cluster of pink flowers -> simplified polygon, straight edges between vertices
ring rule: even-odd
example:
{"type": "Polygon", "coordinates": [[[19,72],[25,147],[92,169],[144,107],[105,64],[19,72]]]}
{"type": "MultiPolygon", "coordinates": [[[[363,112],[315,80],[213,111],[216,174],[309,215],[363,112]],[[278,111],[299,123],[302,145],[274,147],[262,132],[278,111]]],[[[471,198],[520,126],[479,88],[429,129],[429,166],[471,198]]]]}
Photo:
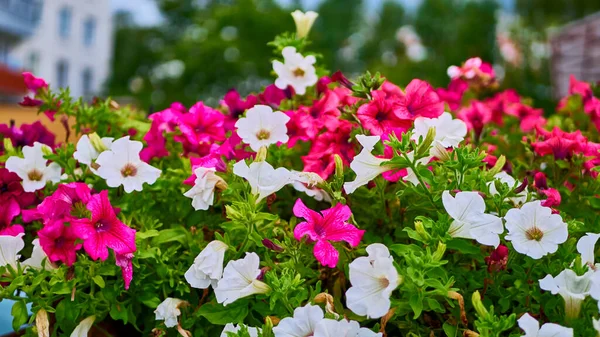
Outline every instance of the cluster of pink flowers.
{"type": "MultiPolygon", "coordinates": [[[[38,142],[47,145],[53,148],[56,146],[55,141],[55,135],[48,130],[39,120],[31,124],[23,124],[18,128],[13,121],[11,121],[10,125],[4,124],[0,124],[0,136],[5,139],[10,139],[12,144],[14,147],[33,146],[34,142],[38,142]]],[[[2,155],[5,151],[3,143],[0,142],[0,155],[2,155]]]]}
{"type": "Polygon", "coordinates": [[[26,221],[41,220],[45,226],[38,232],[40,244],[50,261],[63,263],[70,266],[77,260],[77,251],[83,248],[90,257],[95,260],[106,260],[109,255],[109,248],[114,251],[117,264],[122,267],[126,290],[132,278],[131,260],[136,249],[135,238],[135,230],[129,227],[119,220],[108,198],[108,192],[105,190],[95,195],[85,183],[74,182],[66,184],[60,184],[55,192],[44,199],[35,210],[26,211],[23,216],[26,221]],[[129,262],[123,264],[124,260],[129,262]]]}
{"type": "Polygon", "coordinates": [[[580,96],[582,101],[584,112],[589,115],[590,118],[598,130],[600,130],[600,98],[595,96],[589,83],[585,82],[579,81],[571,74],[570,78],[569,95],[561,100],[556,110],[568,110],[568,99],[572,96],[580,96]]]}
{"type": "MultiPolygon", "coordinates": [[[[48,85],[43,78],[36,77],[32,74],[28,72],[23,72],[24,81],[26,86],[29,91],[29,95],[24,97],[22,101],[18,104],[25,107],[37,107],[42,105],[43,101],[35,97],[48,89],[48,85]]],[[[57,112],[53,110],[47,110],[43,112],[51,121],[55,120],[54,116],[57,112]]]]}
{"type": "Polygon", "coordinates": [[[17,174],[10,172],[5,168],[0,168],[0,235],[9,235],[13,236],[24,232],[23,226],[13,224],[13,220],[22,213],[22,211],[36,203],[38,197],[33,193],[24,191],[21,181],[17,174]]]}

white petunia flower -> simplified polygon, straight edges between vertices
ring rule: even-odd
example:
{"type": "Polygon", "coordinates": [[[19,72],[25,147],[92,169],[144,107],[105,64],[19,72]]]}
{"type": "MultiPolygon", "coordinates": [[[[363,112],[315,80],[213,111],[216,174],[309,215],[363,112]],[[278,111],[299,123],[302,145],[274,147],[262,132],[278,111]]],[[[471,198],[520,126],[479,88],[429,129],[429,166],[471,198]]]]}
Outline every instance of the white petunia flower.
{"type": "Polygon", "coordinates": [[[194,288],[205,289],[212,285],[213,289],[217,286],[217,282],[221,279],[223,272],[223,265],[225,252],[228,248],[228,245],[223,242],[218,240],[214,240],[209,243],[195,259],[193,264],[184,275],[187,282],[194,288]]]}
{"type": "Polygon", "coordinates": [[[294,310],[293,317],[287,317],[281,320],[277,326],[273,328],[274,337],[301,337],[312,336],[314,335],[317,324],[324,319],[324,312],[319,306],[307,304],[303,307],[299,307],[294,310]]]}
{"type": "MultiPolygon", "coordinates": [[[[221,337],[228,337],[227,332],[238,332],[241,330],[241,326],[232,324],[233,323],[229,323],[227,324],[226,324],[220,336],[221,337]]],[[[251,337],[258,337],[258,335],[261,330],[261,329],[254,327],[246,327],[246,328],[248,332],[251,337]]]]}
{"type": "Polygon", "coordinates": [[[581,237],[577,243],[577,251],[580,253],[582,266],[587,265],[591,268],[596,268],[599,267],[595,265],[595,257],[594,259],[595,251],[595,246],[597,242],[600,237],[600,234],[590,233],[586,233],[586,236],[581,237]]]}
{"type": "Polygon", "coordinates": [[[366,328],[361,328],[358,322],[345,320],[338,321],[331,319],[322,319],[317,325],[315,330],[314,337],[381,337],[384,335],[381,333],[376,333],[366,328]]]}
{"type": "Polygon", "coordinates": [[[579,276],[572,270],[565,269],[555,277],[548,275],[544,278],[539,280],[540,288],[544,290],[549,291],[554,295],[558,294],[565,300],[565,310],[567,317],[574,318],[578,317],[581,308],[581,304],[586,297],[590,295],[596,298],[600,298],[600,286],[598,283],[598,277],[593,270],[590,270],[583,275],[579,276]]]}
{"type": "Polygon", "coordinates": [[[246,253],[246,256],[242,259],[229,262],[225,268],[223,274],[223,278],[219,281],[215,291],[217,302],[226,305],[232,303],[238,299],[255,294],[266,293],[270,291],[270,287],[263,282],[256,279],[262,273],[259,267],[260,259],[256,253],[246,253]]]}
{"type": "Polygon", "coordinates": [[[26,259],[23,263],[23,265],[31,267],[35,269],[41,269],[43,261],[45,261],[44,270],[51,270],[56,268],[47,258],[47,256],[40,244],[38,237],[32,241],[33,247],[32,253],[30,258],[26,259]]]}
{"type": "Polygon", "coordinates": [[[304,193],[318,201],[322,201],[331,202],[331,198],[328,193],[321,189],[316,186],[324,182],[324,180],[317,174],[313,172],[302,172],[291,170],[292,180],[291,184],[296,190],[304,193]]]}
{"type": "Polygon", "coordinates": [[[568,229],[567,225],[558,214],[553,214],[550,208],[542,206],[540,200],[526,203],[519,209],[515,208],[508,211],[504,218],[506,222],[506,226],[508,233],[505,238],[512,242],[514,249],[521,254],[525,254],[536,260],[548,254],[552,254],[558,249],[558,245],[565,242],[568,237],[568,229]]]}
{"type": "Polygon", "coordinates": [[[95,162],[100,166],[97,170],[97,175],[105,179],[108,186],[113,188],[123,185],[125,193],[130,193],[133,191],[142,191],[144,183],[153,184],[161,174],[160,170],[146,163],[140,159],[140,152],[144,146],[141,142],[129,140],[129,135],[114,141],[110,149],[101,153],[95,162]]]}
{"type": "Polygon", "coordinates": [[[290,120],[290,117],[279,111],[273,111],[271,107],[266,105],[256,105],[247,110],[245,117],[240,118],[235,124],[238,134],[244,143],[249,145],[253,151],[257,152],[262,146],[267,146],[280,142],[285,144],[289,140],[286,123],[290,120]]]}
{"type": "MultiPolygon", "coordinates": [[[[502,171],[494,176],[494,180],[497,180],[506,185],[512,189],[517,187],[517,181],[511,176],[507,172],[502,171]]],[[[508,198],[512,203],[516,205],[521,205],[527,201],[528,190],[526,186],[525,189],[519,193],[514,197],[508,198]]],[[[496,188],[494,181],[488,183],[489,190],[492,195],[496,195],[499,193],[496,188]]]]}
{"type": "Polygon", "coordinates": [[[293,174],[288,170],[284,168],[279,168],[275,169],[268,163],[266,161],[254,162],[248,166],[244,160],[242,160],[233,165],[233,173],[247,180],[250,184],[252,193],[259,196],[257,202],[270,195],[278,191],[293,180],[293,174]]]}
{"type": "Polygon", "coordinates": [[[439,157],[440,148],[456,148],[464,139],[467,133],[467,126],[461,119],[453,119],[451,113],[445,112],[437,118],[417,117],[414,122],[414,128],[411,139],[418,141],[420,137],[425,138],[432,127],[435,131],[435,136],[430,153],[433,156],[439,157]]]}
{"type": "Polygon", "coordinates": [[[350,168],[356,173],[356,177],[354,181],[344,183],[344,190],[349,194],[353,193],[358,187],[368,184],[368,182],[374,179],[379,175],[384,172],[391,170],[391,167],[381,164],[390,160],[389,159],[377,158],[371,153],[380,138],[379,136],[375,136],[357,135],[356,138],[363,147],[362,151],[357,155],[355,156],[350,165],[350,168]]]}
{"type": "Polygon", "coordinates": [[[160,304],[158,306],[154,312],[156,316],[156,320],[164,320],[165,326],[169,328],[174,327],[178,325],[178,318],[181,314],[179,307],[184,301],[180,299],[168,297],[160,304]]]}
{"type": "Polygon", "coordinates": [[[316,61],[315,57],[311,55],[304,57],[299,53],[296,52],[296,48],[289,46],[282,49],[282,54],[284,59],[284,63],[277,60],[273,61],[273,69],[278,76],[275,82],[276,87],[280,89],[286,89],[288,85],[292,87],[297,94],[302,95],[306,94],[306,88],[314,85],[317,83],[318,79],[315,68],[313,65],[316,61]]]}
{"type": "Polygon", "coordinates": [[[349,266],[349,276],[352,286],[346,291],[347,307],[356,314],[370,318],[378,318],[382,317],[389,311],[391,304],[390,298],[391,294],[401,282],[397,271],[393,264],[393,258],[390,254],[388,249],[385,245],[376,243],[369,245],[366,249],[368,256],[355,259],[349,266]]]}
{"type": "Polygon", "coordinates": [[[296,34],[297,38],[302,38],[307,36],[319,14],[313,11],[308,11],[304,13],[299,10],[295,10],[291,14],[294,20],[296,27],[296,34]]]}
{"type": "MultiPolygon", "coordinates": [[[[72,156],[80,163],[90,166],[98,157],[101,151],[95,148],[90,139],[88,135],[83,135],[79,140],[76,146],[76,150],[72,156]]],[[[110,149],[114,138],[110,137],[103,137],[101,140],[105,148],[110,149]]]]}
{"type": "Polygon", "coordinates": [[[96,318],[97,317],[92,315],[82,320],[76,327],[71,334],[70,337],[87,337],[89,332],[92,327],[96,318]]]}
{"type": "MultiPolygon", "coordinates": [[[[408,167],[407,169],[406,167],[407,175],[403,177],[403,181],[411,182],[415,186],[420,184],[418,183],[420,183],[416,174],[412,169],[408,167]]],[[[427,164],[432,158],[431,156],[427,156],[416,161],[416,166],[419,166],[427,164]]],[[[406,154],[408,158],[410,161],[414,160],[414,152],[410,152],[406,154]]]]}
{"type": "Polygon", "coordinates": [[[518,321],[518,326],[526,333],[520,337],[573,337],[573,329],[564,327],[557,324],[551,323],[546,323],[540,327],[539,322],[527,313],[525,313],[518,321]]]}
{"type": "Polygon", "coordinates": [[[24,248],[24,242],[22,238],[25,233],[21,233],[16,236],[0,235],[0,267],[9,265],[16,269],[20,256],[18,253],[24,248]]]}
{"type": "Polygon", "coordinates": [[[217,184],[225,181],[214,173],[217,171],[213,168],[198,167],[193,171],[196,177],[194,185],[191,189],[184,193],[184,196],[192,199],[192,205],[195,210],[208,210],[209,207],[213,205],[214,199],[214,191],[217,184]]]}
{"type": "Polygon", "coordinates": [[[24,146],[22,151],[25,158],[13,156],[9,157],[5,164],[6,169],[18,175],[23,181],[23,189],[27,192],[32,192],[44,188],[48,181],[55,182],[60,181],[61,167],[56,163],[52,163],[46,165],[47,161],[44,157],[44,151],[48,152],[52,152],[50,147],[41,143],[35,142],[33,146],[24,146]]]}
{"type": "Polygon", "coordinates": [[[453,221],[449,229],[449,234],[454,237],[474,239],[480,244],[497,247],[500,243],[499,234],[503,233],[504,229],[501,219],[497,216],[485,213],[486,206],[483,198],[476,192],[457,192],[456,197],[452,197],[448,191],[444,191],[442,195],[442,201],[445,209],[452,218],[453,221]]]}

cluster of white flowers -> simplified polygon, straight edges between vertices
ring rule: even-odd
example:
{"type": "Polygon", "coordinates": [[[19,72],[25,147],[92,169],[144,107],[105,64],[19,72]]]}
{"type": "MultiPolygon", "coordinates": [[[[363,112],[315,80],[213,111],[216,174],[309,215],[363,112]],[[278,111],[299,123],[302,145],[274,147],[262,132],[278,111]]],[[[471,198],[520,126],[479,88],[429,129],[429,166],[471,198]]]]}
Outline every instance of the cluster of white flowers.
{"type": "Polygon", "coordinates": [[[100,139],[97,135],[93,134],[89,136],[85,135],[80,138],[77,144],[77,151],[73,154],[74,158],[82,164],[88,165],[91,171],[105,180],[109,187],[118,187],[122,185],[126,193],[130,193],[134,191],[142,191],[144,182],[153,185],[160,175],[162,171],[141,160],[140,155],[143,146],[142,142],[129,140],[129,135],[114,141],[112,138],[105,137],[100,139]]]}

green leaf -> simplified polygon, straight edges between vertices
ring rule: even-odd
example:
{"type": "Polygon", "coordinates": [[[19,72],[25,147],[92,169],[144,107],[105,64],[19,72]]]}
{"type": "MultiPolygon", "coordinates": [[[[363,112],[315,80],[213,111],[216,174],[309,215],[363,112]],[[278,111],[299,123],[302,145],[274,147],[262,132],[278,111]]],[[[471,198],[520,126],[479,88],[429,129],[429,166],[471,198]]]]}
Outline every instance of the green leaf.
{"type": "Polygon", "coordinates": [[[113,303],[111,306],[110,312],[109,313],[111,317],[115,320],[122,320],[126,325],[128,321],[128,314],[126,306],[121,303],[113,303]]]}
{"type": "Polygon", "coordinates": [[[153,229],[151,230],[150,230],[142,232],[138,232],[136,233],[136,237],[139,239],[145,239],[157,236],[159,235],[159,232],[157,230],[153,229]]]}
{"type": "Polygon", "coordinates": [[[447,323],[444,323],[442,328],[447,337],[453,337],[457,336],[457,332],[458,330],[457,326],[452,325],[446,322],[447,323]]]}
{"type": "Polygon", "coordinates": [[[226,306],[212,302],[204,304],[198,309],[197,314],[204,317],[212,324],[223,325],[229,323],[241,323],[248,314],[249,312],[248,307],[248,303],[244,301],[238,301],[233,304],[226,306]]]}
{"type": "Polygon", "coordinates": [[[57,305],[56,310],[56,318],[58,322],[75,322],[79,314],[79,309],[76,307],[75,302],[71,302],[70,299],[64,299],[57,305]]]}
{"type": "Polygon", "coordinates": [[[28,319],[28,314],[26,304],[24,300],[20,300],[15,302],[13,306],[11,312],[12,317],[13,315],[13,319],[12,326],[15,331],[18,331],[20,327],[26,323],[28,319]]]}
{"type": "Polygon", "coordinates": [[[409,300],[409,303],[414,313],[414,319],[417,319],[420,315],[423,309],[423,306],[421,294],[418,292],[414,292],[411,296],[409,300]]]}
{"type": "Polygon", "coordinates": [[[95,282],[100,288],[104,288],[105,287],[105,283],[102,277],[103,276],[97,275],[93,277],[94,284],[95,282]]]}
{"type": "Polygon", "coordinates": [[[162,230],[159,232],[158,236],[154,237],[152,241],[155,245],[176,241],[181,243],[185,243],[188,234],[184,227],[180,227],[178,228],[174,228],[162,230]]]}

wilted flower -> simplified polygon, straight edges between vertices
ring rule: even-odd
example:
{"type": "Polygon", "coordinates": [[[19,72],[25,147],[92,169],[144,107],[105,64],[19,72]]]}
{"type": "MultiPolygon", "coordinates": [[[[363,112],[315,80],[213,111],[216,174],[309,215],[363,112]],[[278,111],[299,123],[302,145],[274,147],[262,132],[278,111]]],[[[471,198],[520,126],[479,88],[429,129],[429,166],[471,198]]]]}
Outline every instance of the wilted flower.
{"type": "Polygon", "coordinates": [[[246,253],[246,256],[242,259],[229,262],[223,272],[223,277],[218,282],[215,293],[218,302],[226,306],[240,298],[246,297],[255,294],[266,293],[271,290],[268,285],[256,279],[261,273],[259,266],[260,260],[257,254],[253,253],[246,253]]]}
{"type": "Polygon", "coordinates": [[[110,149],[101,153],[95,162],[100,166],[97,170],[97,174],[104,179],[109,187],[117,187],[123,185],[125,193],[130,193],[135,190],[142,191],[144,183],[153,184],[161,174],[160,170],[142,161],[140,157],[140,152],[143,146],[141,142],[129,140],[129,135],[114,141],[110,149]]]}
{"type": "Polygon", "coordinates": [[[540,201],[533,201],[525,204],[519,209],[515,208],[508,211],[504,218],[506,221],[506,227],[509,232],[505,238],[512,242],[514,249],[521,254],[525,254],[536,260],[548,254],[554,253],[558,249],[558,245],[566,241],[568,236],[568,231],[567,224],[563,222],[560,215],[552,214],[551,208],[543,207],[540,201]]]}
{"type": "Polygon", "coordinates": [[[253,194],[258,195],[257,203],[258,202],[269,195],[278,191],[283,187],[292,181],[293,177],[291,172],[284,168],[280,168],[274,169],[270,164],[265,161],[251,163],[249,167],[243,159],[233,166],[233,173],[247,180],[251,187],[253,194]]]}
{"type": "Polygon", "coordinates": [[[318,13],[312,11],[308,11],[304,13],[299,10],[295,10],[291,14],[294,20],[296,27],[296,34],[297,38],[303,38],[307,36],[313,24],[318,17],[318,13]]]}
{"type": "Polygon", "coordinates": [[[453,220],[449,230],[450,236],[470,239],[474,239],[481,244],[497,247],[500,243],[499,235],[504,231],[502,220],[496,216],[484,213],[486,208],[484,199],[476,192],[457,192],[456,197],[452,197],[448,191],[444,191],[442,195],[442,199],[444,207],[453,220]]]}
{"type": "Polygon", "coordinates": [[[315,85],[318,80],[315,69],[313,65],[316,61],[315,57],[311,55],[305,57],[299,53],[296,52],[296,48],[288,46],[281,51],[284,59],[284,63],[277,60],[273,61],[273,69],[278,76],[274,84],[280,89],[286,89],[288,85],[292,87],[297,94],[302,95],[306,94],[306,88],[315,85]]]}
{"type": "Polygon", "coordinates": [[[223,179],[215,174],[215,168],[198,167],[193,171],[196,177],[194,185],[191,189],[184,193],[185,197],[192,198],[192,205],[195,210],[206,210],[214,203],[214,191],[217,184],[223,184],[225,183],[223,179]]]}
{"type": "Polygon", "coordinates": [[[507,247],[501,244],[488,256],[484,258],[485,261],[488,266],[488,272],[491,272],[505,269],[507,264],[508,260],[509,251],[507,247]]]}
{"type": "Polygon", "coordinates": [[[168,297],[160,304],[158,306],[154,312],[157,320],[164,320],[165,326],[170,328],[178,325],[178,318],[181,314],[179,307],[185,302],[180,299],[168,297]]]}
{"type": "Polygon", "coordinates": [[[294,229],[294,237],[300,241],[304,236],[308,236],[310,241],[316,241],[313,252],[316,259],[323,265],[333,268],[337,265],[339,254],[335,247],[328,241],[345,241],[353,247],[358,246],[365,230],[359,230],[353,225],[346,222],[350,217],[351,213],[350,209],[347,205],[338,204],[331,208],[318,213],[305,206],[301,199],[297,199],[293,209],[294,215],[300,218],[304,218],[306,221],[298,223],[294,229]]]}
{"type": "Polygon", "coordinates": [[[296,308],[294,311],[293,317],[287,317],[281,320],[277,326],[273,328],[274,337],[297,337],[314,336],[315,330],[318,323],[324,319],[324,313],[320,306],[307,304],[305,306],[296,308]]]}
{"type": "Polygon", "coordinates": [[[228,245],[223,242],[218,240],[214,240],[209,243],[194,260],[194,264],[187,270],[184,276],[187,282],[194,288],[206,289],[211,286],[216,289],[217,283],[221,278],[223,273],[223,265],[225,252],[228,248],[228,245]]]}
{"type": "Polygon", "coordinates": [[[46,165],[47,161],[44,157],[44,151],[52,152],[50,147],[41,143],[35,142],[33,146],[27,146],[23,147],[23,152],[24,158],[21,158],[13,156],[8,158],[4,166],[10,171],[17,174],[23,181],[23,189],[27,192],[32,192],[44,188],[48,181],[57,182],[60,180],[61,167],[56,163],[52,163],[46,165]]]}
{"type": "Polygon", "coordinates": [[[124,289],[128,290],[133,277],[133,266],[132,261],[134,257],[134,253],[127,253],[125,254],[115,254],[116,265],[121,268],[123,280],[124,280],[124,289]]]}
{"type": "Polygon", "coordinates": [[[268,146],[279,142],[286,143],[289,139],[286,124],[291,118],[280,111],[273,111],[271,107],[264,105],[255,105],[246,112],[246,116],[238,120],[235,124],[237,130],[237,134],[241,137],[243,142],[247,144],[256,152],[263,146],[268,146]]]}
{"type": "Polygon", "coordinates": [[[348,308],[358,315],[366,316],[369,318],[379,318],[384,316],[390,309],[391,303],[390,298],[391,294],[400,283],[401,279],[393,263],[393,258],[384,244],[370,244],[366,249],[368,256],[355,259],[349,266],[349,275],[352,286],[346,292],[347,303],[348,308]]]}
{"type": "Polygon", "coordinates": [[[381,165],[381,164],[390,160],[383,158],[377,158],[371,153],[380,138],[379,136],[375,136],[357,135],[356,138],[363,147],[362,151],[356,156],[355,156],[350,165],[350,168],[356,173],[356,177],[354,181],[344,183],[344,190],[349,194],[353,193],[358,187],[365,185],[370,181],[374,179],[383,172],[391,170],[391,166],[381,165]]]}
{"type": "Polygon", "coordinates": [[[573,337],[573,329],[560,326],[560,325],[552,323],[546,323],[540,327],[540,323],[526,312],[518,321],[518,326],[526,333],[520,337],[550,337],[554,336],[567,337],[573,337]]]}

